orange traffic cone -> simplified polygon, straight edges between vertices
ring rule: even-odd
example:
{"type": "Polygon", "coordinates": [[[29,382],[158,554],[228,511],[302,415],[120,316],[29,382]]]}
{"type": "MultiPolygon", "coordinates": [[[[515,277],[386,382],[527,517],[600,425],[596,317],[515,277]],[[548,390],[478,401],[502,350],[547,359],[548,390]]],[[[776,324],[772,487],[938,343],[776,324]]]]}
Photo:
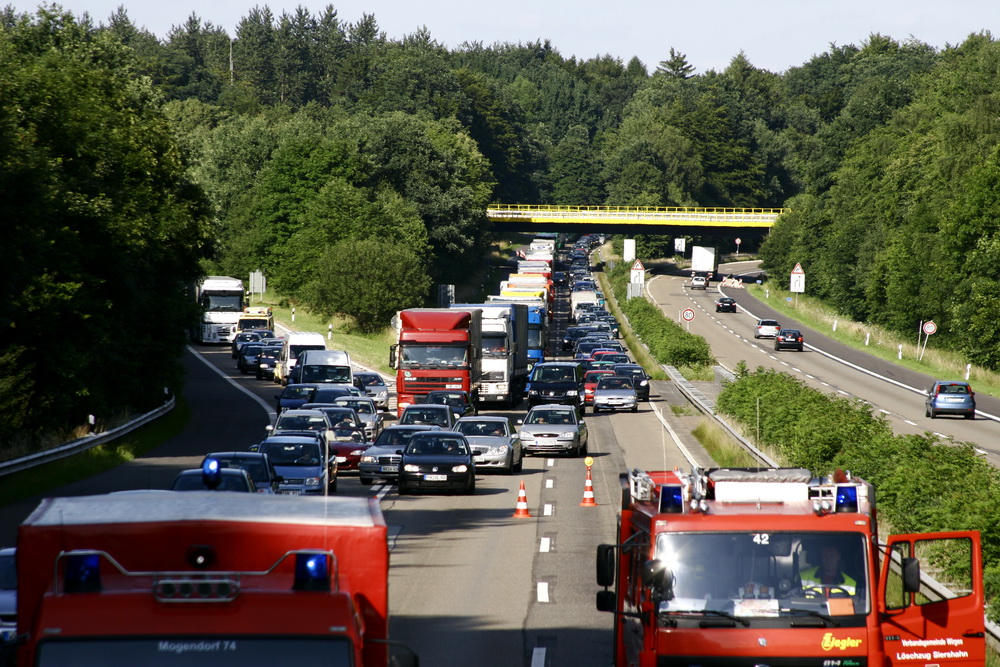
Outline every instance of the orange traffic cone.
{"type": "Polygon", "coordinates": [[[525,482],[521,481],[518,496],[515,513],[513,515],[514,518],[532,518],[528,510],[526,494],[524,483],[525,482]]]}
{"type": "Polygon", "coordinates": [[[587,473],[583,497],[582,501],[579,505],[582,507],[594,507],[598,506],[595,500],[593,490],[593,484],[591,474],[591,467],[587,465],[587,473]]]}

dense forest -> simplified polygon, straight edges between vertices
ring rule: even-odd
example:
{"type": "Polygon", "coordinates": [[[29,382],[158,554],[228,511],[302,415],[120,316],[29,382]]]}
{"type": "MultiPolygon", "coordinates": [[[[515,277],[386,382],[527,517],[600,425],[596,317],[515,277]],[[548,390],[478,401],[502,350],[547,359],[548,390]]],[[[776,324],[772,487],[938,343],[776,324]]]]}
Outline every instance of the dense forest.
{"type": "MultiPolygon", "coordinates": [[[[686,57],[665,45],[663,62],[563,58],[552,43],[440,46],[426,29],[394,41],[383,34],[374,15],[345,23],[334,9],[273,14],[266,6],[251,9],[231,33],[191,15],[162,39],[136,27],[123,9],[97,22],[50,5],[31,15],[0,10],[0,208],[12,230],[0,311],[6,339],[0,357],[7,370],[0,379],[0,442],[115,411],[143,409],[180,383],[177,363],[191,315],[186,289],[199,274],[266,272],[270,287],[306,309],[351,316],[360,330],[377,330],[386,324],[353,296],[362,284],[369,302],[422,303],[435,282],[459,282],[478,266],[492,238],[484,207],[490,202],[601,205],[790,207],[760,249],[766,268],[783,275],[798,261],[810,272],[810,289],[854,317],[909,332],[921,318],[939,322],[937,342],[963,350],[972,362],[1000,366],[1000,277],[991,256],[1000,252],[997,82],[1000,48],[987,33],[943,49],[875,34],[858,45],[835,46],[783,74],[764,71],[736,53],[725,70],[697,73],[686,57]],[[372,279],[373,262],[400,268],[372,279]]],[[[672,239],[646,236],[638,245],[643,257],[670,253],[672,239]]]]}

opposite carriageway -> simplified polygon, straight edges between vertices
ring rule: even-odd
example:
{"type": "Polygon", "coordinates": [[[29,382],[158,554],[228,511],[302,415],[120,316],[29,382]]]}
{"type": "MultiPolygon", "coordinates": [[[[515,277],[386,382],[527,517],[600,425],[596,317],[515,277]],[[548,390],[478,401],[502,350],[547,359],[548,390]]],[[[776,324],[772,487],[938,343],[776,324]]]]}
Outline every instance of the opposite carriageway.
{"type": "Polygon", "coordinates": [[[765,235],[780,215],[789,211],[782,208],[658,207],[614,206],[559,206],[504,204],[495,204],[487,207],[487,215],[497,228],[512,231],[570,231],[579,227],[596,228],[615,233],[679,234],[683,233],[736,232],[765,235]]]}

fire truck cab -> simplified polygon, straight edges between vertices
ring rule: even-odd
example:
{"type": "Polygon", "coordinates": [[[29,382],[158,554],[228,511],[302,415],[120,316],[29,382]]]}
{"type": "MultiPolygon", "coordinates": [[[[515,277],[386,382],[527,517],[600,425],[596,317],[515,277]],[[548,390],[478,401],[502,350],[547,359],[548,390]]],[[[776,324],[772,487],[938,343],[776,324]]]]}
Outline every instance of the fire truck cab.
{"type": "Polygon", "coordinates": [[[621,476],[622,500],[617,544],[599,546],[597,555],[598,609],[615,613],[614,665],[621,667],[794,665],[800,667],[911,665],[983,665],[986,651],[983,582],[979,532],[965,531],[891,536],[886,546],[879,543],[873,486],[840,470],[826,479],[799,468],[772,469],[695,469],[692,473],[631,471],[621,476]]]}

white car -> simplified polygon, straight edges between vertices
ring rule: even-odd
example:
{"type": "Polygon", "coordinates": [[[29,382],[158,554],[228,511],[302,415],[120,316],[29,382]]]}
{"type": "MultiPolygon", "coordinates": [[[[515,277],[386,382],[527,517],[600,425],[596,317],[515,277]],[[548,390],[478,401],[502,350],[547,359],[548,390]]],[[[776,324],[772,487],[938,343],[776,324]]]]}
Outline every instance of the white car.
{"type": "Polygon", "coordinates": [[[691,289],[707,289],[707,279],[702,276],[695,276],[691,278],[691,289]]]}
{"type": "Polygon", "coordinates": [[[778,321],[771,319],[760,319],[755,326],[754,335],[754,339],[767,338],[773,338],[777,335],[781,328],[781,327],[778,321]]]}

